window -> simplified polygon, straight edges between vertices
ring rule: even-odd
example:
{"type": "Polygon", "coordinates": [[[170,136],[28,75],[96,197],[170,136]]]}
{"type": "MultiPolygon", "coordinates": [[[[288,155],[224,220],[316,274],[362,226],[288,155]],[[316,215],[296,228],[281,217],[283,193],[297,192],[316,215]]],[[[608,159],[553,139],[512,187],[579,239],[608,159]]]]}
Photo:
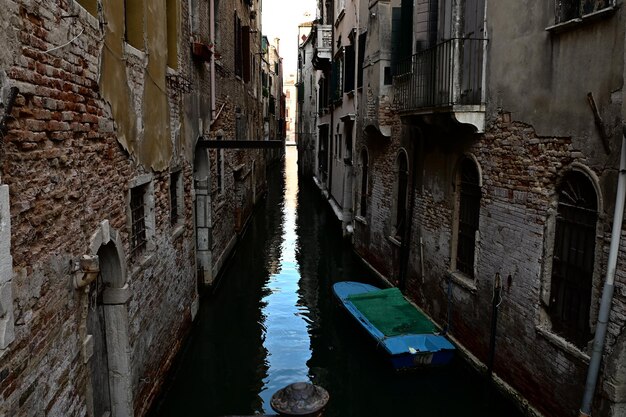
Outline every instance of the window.
{"type": "Polygon", "coordinates": [[[360,202],[359,213],[361,217],[365,217],[367,214],[367,204],[368,182],[368,153],[364,148],[361,153],[361,181],[360,202]]]}
{"type": "Polygon", "coordinates": [[[613,5],[611,0],[555,0],[555,8],[556,24],[561,23],[608,8],[613,5]]]}
{"type": "Polygon", "coordinates": [[[235,11],[234,18],[234,55],[234,71],[236,76],[242,76],[243,70],[242,42],[241,35],[241,21],[235,11]]]}
{"type": "Polygon", "coordinates": [[[224,190],[224,166],[223,149],[217,149],[215,155],[216,155],[215,160],[216,171],[217,191],[221,194],[224,190]]]}
{"type": "Polygon", "coordinates": [[[581,348],[585,348],[592,336],[589,321],[595,253],[595,238],[598,215],[597,210],[597,196],[593,184],[582,172],[572,171],[565,176],[558,190],[558,204],[554,242],[549,310],[553,331],[581,348]]]}
{"type": "Polygon", "coordinates": [[[147,185],[141,185],[131,189],[130,194],[131,227],[131,254],[136,255],[142,253],[145,249],[147,244],[146,221],[146,213],[145,200],[147,192],[147,185]]]}
{"type": "Polygon", "coordinates": [[[337,134],[336,137],[337,140],[336,141],[337,150],[336,154],[337,160],[341,160],[343,151],[343,145],[342,134],[337,134]]]}
{"type": "Polygon", "coordinates": [[[402,240],[404,233],[406,224],[407,206],[408,182],[408,160],[406,152],[401,151],[396,160],[396,175],[395,206],[393,222],[394,227],[393,236],[396,240],[402,240]]]}
{"type": "Polygon", "coordinates": [[[242,26],[241,20],[235,11],[234,18],[234,63],[235,75],[240,76],[246,82],[250,82],[251,78],[251,70],[250,41],[250,26],[242,26]]]}
{"type": "Polygon", "coordinates": [[[168,47],[167,63],[170,68],[175,69],[178,67],[178,47],[177,43],[178,37],[177,35],[178,31],[178,0],[166,0],[167,28],[167,49],[168,47]]]}
{"type": "Polygon", "coordinates": [[[77,2],[93,16],[97,16],[98,9],[97,0],[77,0],[77,2]]]}
{"type": "Polygon", "coordinates": [[[392,10],[392,24],[391,37],[392,45],[391,56],[392,66],[395,70],[397,75],[397,67],[412,57],[412,50],[413,13],[413,0],[401,0],[401,7],[394,7],[392,10]]]}
{"type": "Polygon", "coordinates": [[[343,56],[336,58],[333,62],[331,70],[331,89],[330,94],[333,101],[342,99],[343,85],[343,78],[342,80],[343,72],[343,56]]]}
{"type": "Polygon", "coordinates": [[[367,37],[367,33],[365,32],[359,35],[358,56],[358,68],[357,87],[359,88],[363,86],[363,69],[364,63],[365,49],[367,37]]]}
{"type": "Polygon", "coordinates": [[[474,267],[476,236],[478,229],[480,208],[481,192],[479,174],[477,167],[474,161],[469,157],[465,157],[461,160],[457,176],[458,220],[456,231],[457,235],[455,265],[456,270],[473,279],[474,277],[474,267]]]}
{"type": "Polygon", "coordinates": [[[136,48],[142,50],[144,49],[144,32],[143,17],[144,13],[143,8],[143,0],[124,0],[125,24],[125,39],[127,43],[136,48]]]}
{"type": "Polygon", "coordinates": [[[384,69],[384,85],[391,85],[393,81],[391,67],[387,66],[385,66],[384,69]]]}
{"type": "Polygon", "coordinates": [[[343,92],[350,92],[354,90],[355,86],[355,76],[355,49],[353,45],[349,45],[345,47],[345,58],[344,79],[345,81],[343,87],[343,92]]]}
{"type": "Polygon", "coordinates": [[[170,222],[173,227],[181,223],[184,208],[183,201],[183,192],[182,175],[180,170],[170,174],[170,222]]]}

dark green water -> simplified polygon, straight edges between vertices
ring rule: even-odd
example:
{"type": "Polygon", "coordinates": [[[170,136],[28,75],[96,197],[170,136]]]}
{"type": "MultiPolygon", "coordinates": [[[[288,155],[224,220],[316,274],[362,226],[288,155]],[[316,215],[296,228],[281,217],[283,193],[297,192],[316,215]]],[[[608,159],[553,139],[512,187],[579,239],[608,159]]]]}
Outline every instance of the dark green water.
{"type": "Polygon", "coordinates": [[[270,175],[270,191],[254,217],[232,260],[214,292],[204,299],[197,320],[163,395],[152,413],[152,417],[203,417],[273,413],[268,402],[275,391],[293,382],[310,381],[327,388],[331,397],[324,417],[517,417],[521,415],[512,404],[493,391],[477,373],[459,359],[447,367],[404,374],[393,373],[371,342],[337,305],[332,296],[331,285],[340,280],[356,280],[377,284],[374,276],[363,267],[343,241],[335,219],[312,184],[297,184],[296,149],[290,146],[287,151],[285,166],[270,175]]]}

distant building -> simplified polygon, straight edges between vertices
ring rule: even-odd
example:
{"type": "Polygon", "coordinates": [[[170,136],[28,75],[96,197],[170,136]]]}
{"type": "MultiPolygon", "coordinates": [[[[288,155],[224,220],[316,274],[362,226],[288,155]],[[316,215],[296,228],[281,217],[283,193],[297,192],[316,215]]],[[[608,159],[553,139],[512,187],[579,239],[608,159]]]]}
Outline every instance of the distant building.
{"type": "Polygon", "coordinates": [[[296,127],[296,105],[297,99],[296,78],[296,74],[290,73],[292,74],[287,74],[284,83],[283,92],[285,96],[285,123],[286,139],[287,143],[295,144],[297,142],[296,127]]]}
{"type": "Polygon", "coordinates": [[[298,148],[298,173],[305,178],[312,178],[317,173],[318,161],[318,146],[317,123],[318,114],[317,107],[317,88],[320,72],[316,71],[312,63],[315,41],[315,32],[312,31],[313,22],[299,25],[300,42],[298,53],[298,64],[296,84],[297,98],[295,121],[296,140],[298,148]]]}

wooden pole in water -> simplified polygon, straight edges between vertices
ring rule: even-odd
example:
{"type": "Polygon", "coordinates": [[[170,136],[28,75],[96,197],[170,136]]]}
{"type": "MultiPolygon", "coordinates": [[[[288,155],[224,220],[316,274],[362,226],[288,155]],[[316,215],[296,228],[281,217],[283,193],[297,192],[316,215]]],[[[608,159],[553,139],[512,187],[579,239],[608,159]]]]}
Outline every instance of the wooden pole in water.
{"type": "Polygon", "coordinates": [[[500,274],[496,273],[494,284],[492,303],[492,308],[491,331],[489,351],[487,366],[487,376],[491,378],[493,370],[493,366],[495,355],[495,346],[497,330],[497,322],[498,310],[501,300],[501,281],[500,274]]]}

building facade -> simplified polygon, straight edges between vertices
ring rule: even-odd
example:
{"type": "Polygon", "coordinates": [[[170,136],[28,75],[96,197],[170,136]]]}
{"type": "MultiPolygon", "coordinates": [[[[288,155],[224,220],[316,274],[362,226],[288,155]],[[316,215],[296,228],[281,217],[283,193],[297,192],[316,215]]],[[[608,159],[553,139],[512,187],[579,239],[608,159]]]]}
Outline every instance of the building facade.
{"type": "Polygon", "coordinates": [[[299,25],[299,32],[298,62],[296,82],[296,98],[297,102],[295,108],[295,133],[298,152],[298,173],[303,178],[313,178],[314,175],[318,175],[317,167],[318,147],[317,122],[318,114],[317,105],[317,87],[320,73],[313,66],[312,62],[314,50],[314,40],[313,23],[309,22],[299,25]]]}
{"type": "MultiPolygon", "coordinates": [[[[384,1],[352,2],[361,15],[355,28],[365,47],[355,60],[364,81],[356,87],[357,108],[352,215],[346,218],[353,225],[352,242],[360,257],[390,283],[397,285],[443,327],[468,358],[493,373],[500,386],[518,398],[530,415],[569,416],[584,408],[585,382],[589,371],[605,282],[611,274],[609,250],[615,246],[617,263],[599,374],[591,408],[595,415],[618,416],[626,412],[626,372],[622,364],[626,355],[624,279],[626,252],[612,236],[613,223],[624,125],[625,25],[623,9],[613,1],[588,2],[564,1],[520,5],[514,2],[402,0],[384,1]],[[531,15],[520,21],[521,8],[531,15]],[[494,314],[498,317],[495,329],[491,327],[494,314]]],[[[334,123],[328,135],[319,118],[317,156],[330,162],[315,172],[316,183],[330,182],[331,141],[338,133],[334,123]]],[[[312,64],[321,72],[317,108],[323,115],[328,94],[324,92],[325,69],[318,64],[326,54],[323,44],[314,44],[312,64]]],[[[321,19],[314,30],[319,35],[331,23],[333,48],[346,37],[340,22],[321,19]]]]}
{"type": "Polygon", "coordinates": [[[221,1],[101,2],[89,0],[7,2],[0,9],[1,45],[0,57],[0,416],[143,416],[151,406],[198,310],[200,290],[214,282],[259,198],[265,193],[265,150],[211,149],[206,143],[211,139],[250,139],[263,137],[259,51],[261,46],[259,1],[221,1]]]}

